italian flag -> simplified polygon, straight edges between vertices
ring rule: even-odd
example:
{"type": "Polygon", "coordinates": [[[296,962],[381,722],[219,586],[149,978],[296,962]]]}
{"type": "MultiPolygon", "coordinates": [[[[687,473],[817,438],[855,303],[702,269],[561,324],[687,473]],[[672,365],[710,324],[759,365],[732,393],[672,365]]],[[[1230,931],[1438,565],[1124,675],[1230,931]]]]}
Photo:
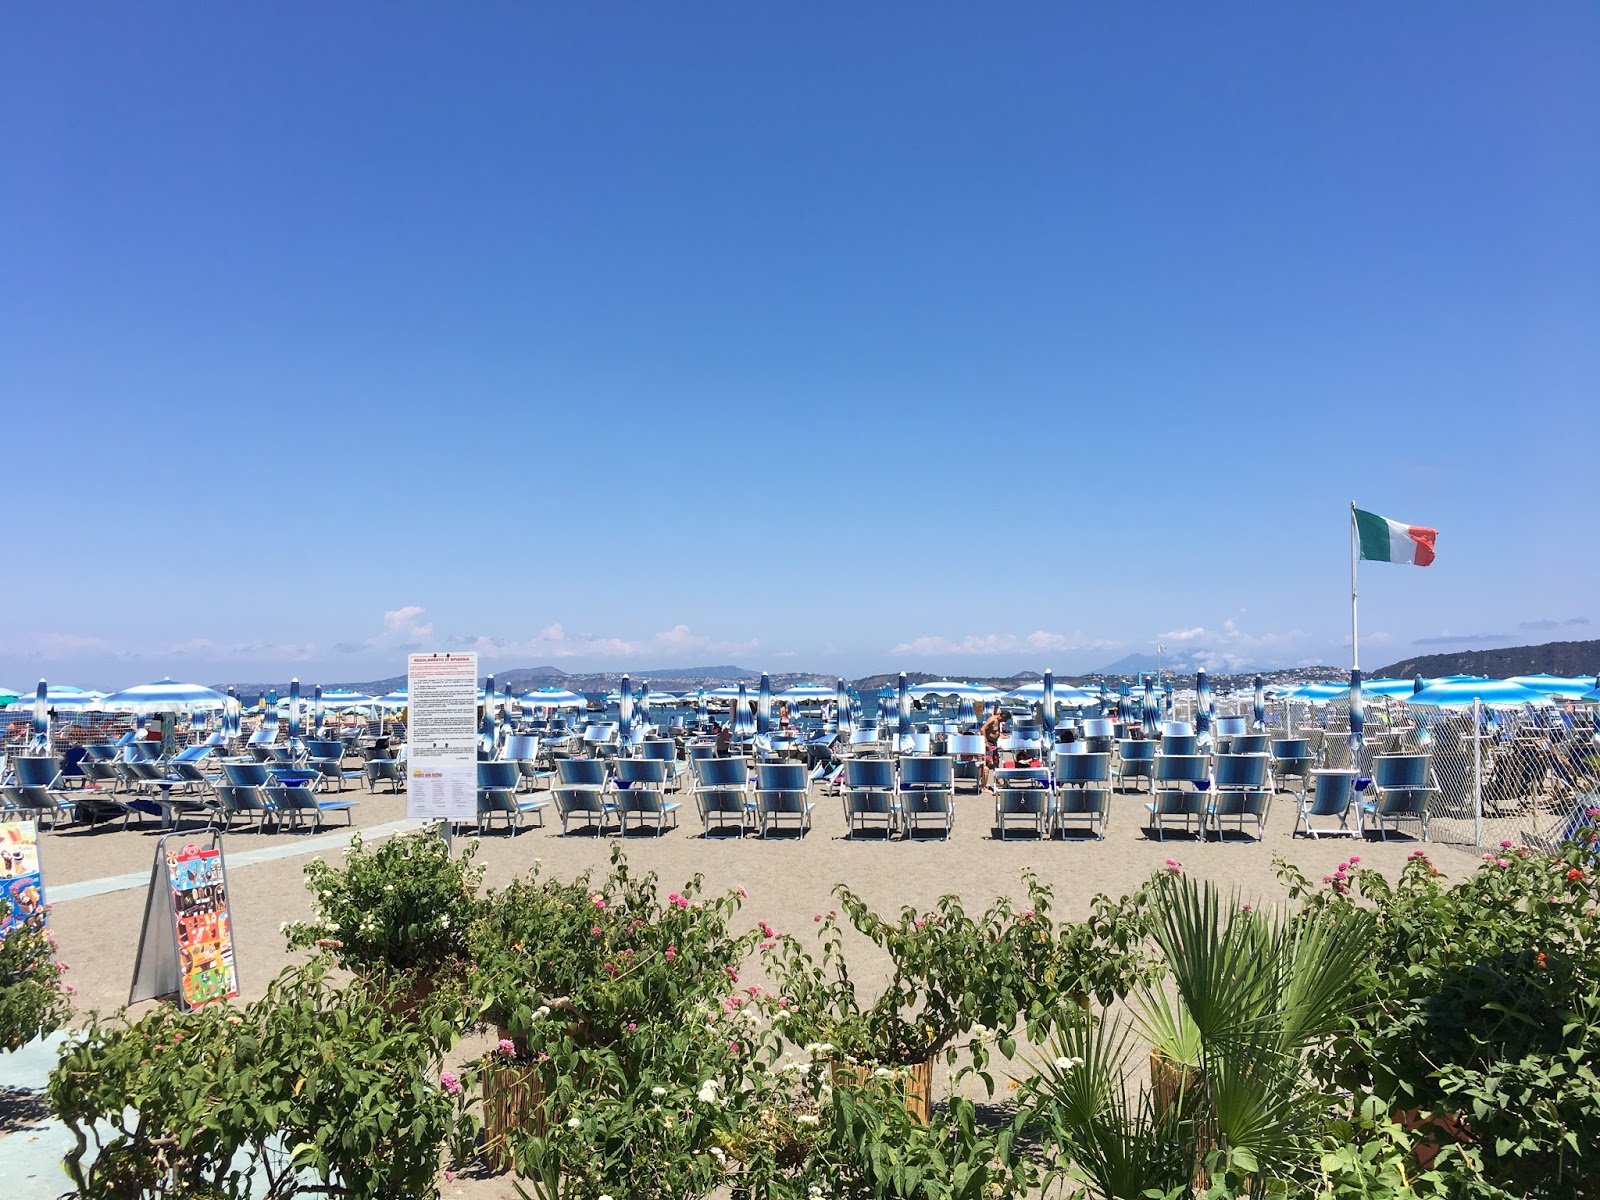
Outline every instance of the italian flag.
{"type": "Polygon", "coordinates": [[[1359,539],[1359,557],[1364,560],[1401,563],[1425,567],[1434,561],[1437,530],[1421,526],[1409,525],[1358,509],[1352,509],[1356,529],[1359,539]]]}

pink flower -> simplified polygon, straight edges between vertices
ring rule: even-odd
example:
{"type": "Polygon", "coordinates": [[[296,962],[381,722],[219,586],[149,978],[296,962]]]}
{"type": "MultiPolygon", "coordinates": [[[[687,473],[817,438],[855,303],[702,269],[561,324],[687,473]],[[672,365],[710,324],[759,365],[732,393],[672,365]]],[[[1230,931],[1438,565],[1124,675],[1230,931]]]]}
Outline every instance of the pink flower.
{"type": "Polygon", "coordinates": [[[636,1023],[632,1022],[629,1022],[626,1027],[627,1032],[632,1032],[636,1031],[637,1027],[636,1023]]]}
{"type": "Polygon", "coordinates": [[[1511,865],[1508,859],[1500,858],[1495,860],[1495,866],[1502,868],[1508,867],[1511,865]]]}
{"type": "Polygon", "coordinates": [[[455,1178],[455,1173],[449,1169],[444,1170],[444,1177],[447,1182],[453,1182],[455,1178]]]}
{"type": "Polygon", "coordinates": [[[497,1044],[497,1048],[498,1052],[507,1056],[515,1056],[515,1043],[509,1039],[500,1039],[497,1044]]]}
{"type": "Polygon", "coordinates": [[[1352,866],[1357,864],[1361,861],[1359,856],[1351,856],[1349,862],[1352,866]]]}
{"type": "Polygon", "coordinates": [[[775,937],[774,931],[771,925],[767,922],[763,920],[758,922],[758,926],[764,937],[769,938],[775,937]]]}
{"type": "Polygon", "coordinates": [[[70,995],[76,994],[76,990],[74,986],[70,984],[64,984],[63,987],[65,994],[70,995]]]}
{"type": "Polygon", "coordinates": [[[729,1042],[728,1047],[729,1051],[734,1054],[740,1053],[740,1045],[736,1042],[729,1042]]]}
{"type": "Polygon", "coordinates": [[[1500,848],[1505,849],[1509,849],[1513,846],[1513,842],[1508,839],[1502,839],[1499,843],[1500,848]]]}
{"type": "Polygon", "coordinates": [[[462,1091],[462,1086],[457,1076],[453,1073],[447,1071],[441,1073],[439,1080],[441,1088],[447,1093],[453,1095],[459,1095],[462,1091]]]}
{"type": "Polygon", "coordinates": [[[602,936],[602,929],[598,926],[594,926],[590,929],[593,936],[602,936]]]}
{"type": "Polygon", "coordinates": [[[918,918],[914,923],[914,927],[918,929],[926,928],[926,920],[918,918]]]}
{"type": "Polygon", "coordinates": [[[814,922],[821,922],[823,918],[822,914],[818,913],[819,914],[815,914],[813,918],[814,922]]]}
{"type": "Polygon", "coordinates": [[[618,968],[615,963],[611,962],[604,963],[604,969],[610,974],[615,974],[618,968]]]}
{"type": "Polygon", "coordinates": [[[731,982],[737,983],[739,979],[738,973],[732,966],[724,968],[726,973],[731,982]]]}
{"type": "Polygon", "coordinates": [[[747,898],[748,894],[745,888],[741,885],[736,885],[734,889],[741,899],[747,898]]]}
{"type": "Polygon", "coordinates": [[[759,950],[766,951],[774,949],[777,943],[771,940],[762,940],[759,945],[759,950]]]}
{"type": "Polygon", "coordinates": [[[1252,912],[1254,907],[1253,904],[1246,902],[1241,905],[1241,912],[1252,912]]]}
{"type": "Polygon", "coordinates": [[[677,951],[675,945],[670,945],[666,948],[665,957],[668,962],[676,961],[677,951]]]}
{"type": "Polygon", "coordinates": [[[596,894],[590,898],[596,909],[604,910],[606,906],[606,902],[602,896],[596,894]]]}

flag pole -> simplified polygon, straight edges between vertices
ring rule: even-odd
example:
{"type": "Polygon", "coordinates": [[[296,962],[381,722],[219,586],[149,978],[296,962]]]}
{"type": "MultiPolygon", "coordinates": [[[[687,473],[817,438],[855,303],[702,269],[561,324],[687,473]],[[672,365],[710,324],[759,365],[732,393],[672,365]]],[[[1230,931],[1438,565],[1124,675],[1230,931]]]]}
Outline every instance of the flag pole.
{"type": "Polygon", "coordinates": [[[1358,628],[1357,617],[1357,578],[1358,544],[1354,501],[1350,502],[1351,578],[1352,659],[1352,670],[1359,669],[1358,628]]]}

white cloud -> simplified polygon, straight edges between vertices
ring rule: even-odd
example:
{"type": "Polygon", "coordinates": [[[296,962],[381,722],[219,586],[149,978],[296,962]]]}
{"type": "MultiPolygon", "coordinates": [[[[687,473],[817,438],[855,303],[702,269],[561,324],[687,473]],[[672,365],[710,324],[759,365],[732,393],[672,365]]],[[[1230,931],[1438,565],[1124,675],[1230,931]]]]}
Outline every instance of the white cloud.
{"type": "Polygon", "coordinates": [[[1193,664],[1215,672],[1233,672],[1286,661],[1307,636],[1304,631],[1296,629],[1281,633],[1253,633],[1243,629],[1231,618],[1224,621],[1220,629],[1213,630],[1202,626],[1164,633],[1159,640],[1191,643],[1194,647],[1186,652],[1186,656],[1193,664]]]}
{"type": "Polygon", "coordinates": [[[582,658],[621,660],[649,660],[688,666],[687,659],[705,656],[749,655],[759,650],[759,640],[729,641],[695,633],[689,626],[680,624],[642,639],[597,635],[585,632],[569,632],[561,622],[546,626],[533,636],[525,639],[483,634],[454,636],[448,639],[452,649],[474,651],[486,657],[555,660],[582,658]]]}
{"type": "Polygon", "coordinates": [[[957,640],[941,635],[927,635],[895,645],[889,652],[895,655],[929,657],[935,656],[998,655],[1026,654],[1042,651],[1078,651],[1111,649],[1119,643],[1100,639],[1087,639],[1080,632],[1069,635],[1044,631],[1037,631],[1023,636],[1007,633],[969,634],[957,640]]]}

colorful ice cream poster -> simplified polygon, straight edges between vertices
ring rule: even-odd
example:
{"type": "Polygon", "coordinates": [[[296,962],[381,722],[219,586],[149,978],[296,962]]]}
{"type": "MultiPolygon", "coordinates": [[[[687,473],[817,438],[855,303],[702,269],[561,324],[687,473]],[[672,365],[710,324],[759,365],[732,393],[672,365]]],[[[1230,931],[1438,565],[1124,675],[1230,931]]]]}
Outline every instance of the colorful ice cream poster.
{"type": "Polygon", "coordinates": [[[42,924],[45,919],[45,897],[39,858],[38,824],[35,819],[0,822],[0,937],[22,923],[42,924]]]}
{"type": "Polygon", "coordinates": [[[179,988],[182,1005],[188,1010],[238,995],[237,975],[221,849],[188,845],[166,857],[177,939],[179,988]]]}

